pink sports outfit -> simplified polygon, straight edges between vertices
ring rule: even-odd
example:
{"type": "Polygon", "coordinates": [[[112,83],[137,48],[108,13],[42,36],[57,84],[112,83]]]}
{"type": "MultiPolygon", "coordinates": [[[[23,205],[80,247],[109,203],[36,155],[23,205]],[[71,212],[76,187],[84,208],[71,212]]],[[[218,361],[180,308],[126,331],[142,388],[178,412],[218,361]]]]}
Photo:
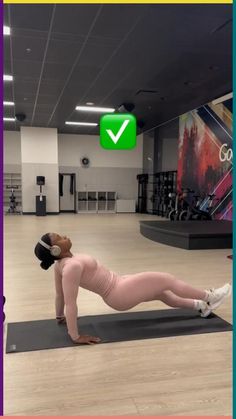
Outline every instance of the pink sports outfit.
{"type": "Polygon", "coordinates": [[[172,307],[179,307],[194,308],[194,299],[202,300],[205,296],[205,292],[194,288],[186,284],[182,281],[167,273],[159,272],[145,272],[121,276],[107,269],[95,259],[89,255],[85,254],[76,254],[76,255],[58,260],[55,264],[56,310],[56,316],[64,316],[64,305],[68,332],[72,339],[77,339],[79,335],[77,323],[77,317],[78,313],[77,302],[78,291],[80,286],[95,293],[100,295],[107,304],[114,309],[120,311],[127,310],[143,302],[155,300],[160,300],[172,307]]]}

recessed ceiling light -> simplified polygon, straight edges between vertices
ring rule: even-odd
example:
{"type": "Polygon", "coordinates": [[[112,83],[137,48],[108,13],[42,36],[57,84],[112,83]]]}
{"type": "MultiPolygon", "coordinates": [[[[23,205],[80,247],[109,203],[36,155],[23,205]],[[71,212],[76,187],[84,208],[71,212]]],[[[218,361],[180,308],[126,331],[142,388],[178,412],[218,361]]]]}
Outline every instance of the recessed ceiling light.
{"type": "Polygon", "coordinates": [[[16,119],[15,118],[11,118],[5,117],[4,116],[3,121],[10,122],[14,122],[16,119]]]}
{"type": "Polygon", "coordinates": [[[3,80],[6,81],[12,81],[13,80],[13,76],[11,75],[5,75],[4,73],[3,78],[3,80]]]}
{"type": "Polygon", "coordinates": [[[10,27],[8,26],[4,26],[3,29],[3,34],[6,35],[10,35],[10,27]]]}
{"type": "Polygon", "coordinates": [[[81,122],[66,121],[65,124],[68,125],[72,125],[87,126],[95,126],[99,125],[97,123],[81,122]]]}
{"type": "Polygon", "coordinates": [[[86,105],[91,106],[95,105],[94,104],[93,102],[87,102],[86,105]]]}
{"type": "Polygon", "coordinates": [[[3,104],[5,106],[13,106],[16,104],[14,102],[8,101],[4,101],[3,104]]]}
{"type": "Polygon", "coordinates": [[[77,106],[76,109],[78,111],[86,111],[90,112],[107,113],[111,113],[115,111],[115,109],[113,108],[98,107],[82,106],[77,106]]]}
{"type": "Polygon", "coordinates": [[[29,53],[31,52],[31,48],[26,48],[26,52],[29,53]]]}

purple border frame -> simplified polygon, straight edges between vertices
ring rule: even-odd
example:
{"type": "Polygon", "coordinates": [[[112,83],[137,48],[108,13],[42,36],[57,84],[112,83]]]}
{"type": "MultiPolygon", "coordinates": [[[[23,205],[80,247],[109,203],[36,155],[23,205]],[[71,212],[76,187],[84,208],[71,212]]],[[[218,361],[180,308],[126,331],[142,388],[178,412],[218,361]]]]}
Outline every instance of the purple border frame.
{"type": "MultiPolygon", "coordinates": [[[[3,295],[3,76],[2,79],[1,86],[0,103],[1,115],[0,119],[1,127],[1,132],[0,161],[0,235],[1,239],[0,252],[0,281],[1,295],[3,295]]],[[[1,312],[0,326],[1,330],[0,332],[1,336],[1,355],[0,386],[0,416],[3,416],[3,309],[1,312]]],[[[3,75],[3,4],[1,1],[0,6],[0,14],[2,27],[1,36],[1,41],[2,71],[3,75]]]]}

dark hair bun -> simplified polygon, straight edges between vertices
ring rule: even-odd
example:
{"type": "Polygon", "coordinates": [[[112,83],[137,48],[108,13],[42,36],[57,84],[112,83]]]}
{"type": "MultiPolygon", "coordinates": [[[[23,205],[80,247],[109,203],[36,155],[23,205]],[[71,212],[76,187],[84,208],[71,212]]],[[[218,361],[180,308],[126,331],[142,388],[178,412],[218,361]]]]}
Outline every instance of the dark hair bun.
{"type": "Polygon", "coordinates": [[[47,270],[54,262],[53,258],[52,260],[45,260],[40,263],[41,268],[45,270],[47,270]]]}

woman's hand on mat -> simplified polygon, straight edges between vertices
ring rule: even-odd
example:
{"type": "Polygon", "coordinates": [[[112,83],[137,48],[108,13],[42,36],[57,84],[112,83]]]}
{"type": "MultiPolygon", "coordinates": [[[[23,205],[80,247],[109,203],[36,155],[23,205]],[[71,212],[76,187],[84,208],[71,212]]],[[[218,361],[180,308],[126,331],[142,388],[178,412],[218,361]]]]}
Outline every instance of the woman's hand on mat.
{"type": "Polygon", "coordinates": [[[101,339],[98,337],[96,337],[88,335],[80,335],[76,340],[72,339],[74,343],[79,344],[88,344],[90,345],[95,344],[101,342],[101,339]]]}

